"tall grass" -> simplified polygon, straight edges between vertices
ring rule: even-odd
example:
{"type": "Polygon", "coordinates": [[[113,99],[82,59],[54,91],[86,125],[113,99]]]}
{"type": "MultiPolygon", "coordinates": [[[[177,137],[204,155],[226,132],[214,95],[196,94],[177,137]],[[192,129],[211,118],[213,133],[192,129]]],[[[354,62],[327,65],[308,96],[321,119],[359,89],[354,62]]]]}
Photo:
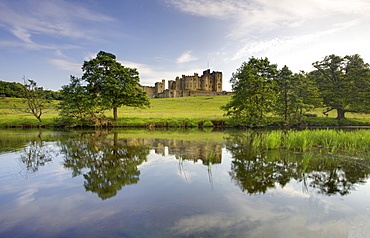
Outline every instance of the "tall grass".
{"type": "MultiPolygon", "coordinates": [[[[297,151],[307,151],[315,149],[324,149],[328,151],[334,152],[338,150],[350,151],[352,152],[357,151],[370,152],[370,130],[354,130],[350,131],[327,129],[323,130],[310,130],[296,131],[292,130],[284,132],[279,130],[261,133],[254,135],[251,145],[255,148],[274,149],[284,148],[285,149],[297,151]]],[[[249,137],[251,133],[247,133],[249,137]]]]}
{"type": "Polygon", "coordinates": [[[266,149],[277,149],[281,147],[282,141],[282,135],[283,135],[282,131],[278,130],[280,131],[273,131],[267,134],[265,138],[263,139],[265,140],[264,143],[266,147],[266,149]]]}

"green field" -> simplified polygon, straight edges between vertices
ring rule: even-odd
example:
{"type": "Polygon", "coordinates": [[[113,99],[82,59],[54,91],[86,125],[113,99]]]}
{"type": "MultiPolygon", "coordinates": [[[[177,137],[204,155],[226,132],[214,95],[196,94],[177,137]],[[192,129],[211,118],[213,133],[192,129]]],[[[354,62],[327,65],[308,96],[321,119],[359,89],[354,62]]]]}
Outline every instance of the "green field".
{"type": "MultiPolygon", "coordinates": [[[[181,126],[183,123],[191,121],[195,124],[209,120],[214,121],[221,121],[227,119],[223,117],[224,112],[220,110],[220,106],[225,105],[232,97],[231,96],[208,96],[190,97],[168,98],[162,98],[150,99],[151,107],[146,109],[125,107],[119,108],[119,120],[114,124],[118,126],[142,126],[148,123],[155,125],[160,124],[165,124],[171,126],[181,126]]],[[[54,126],[59,113],[56,110],[57,101],[53,101],[46,109],[42,117],[44,123],[39,123],[35,117],[30,114],[23,113],[14,109],[14,104],[18,107],[22,107],[22,99],[14,98],[4,98],[0,98],[0,127],[17,126],[54,126]]],[[[328,118],[322,114],[323,109],[317,109],[311,114],[316,114],[317,117],[308,119],[313,124],[318,124],[329,125],[335,123],[336,111],[330,112],[328,118]]],[[[347,113],[346,116],[350,120],[350,124],[354,122],[361,122],[367,125],[370,124],[370,115],[366,114],[355,114],[347,113]]],[[[105,115],[109,118],[112,118],[112,111],[106,111],[105,115]]]]}

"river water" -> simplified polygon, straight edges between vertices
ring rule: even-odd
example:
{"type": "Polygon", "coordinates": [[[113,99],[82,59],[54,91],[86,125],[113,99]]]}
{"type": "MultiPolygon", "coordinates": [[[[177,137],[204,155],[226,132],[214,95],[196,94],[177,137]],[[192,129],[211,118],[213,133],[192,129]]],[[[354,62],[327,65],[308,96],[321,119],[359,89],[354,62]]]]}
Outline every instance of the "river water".
{"type": "Polygon", "coordinates": [[[370,161],[365,154],[334,154],[322,151],[296,152],[281,150],[256,150],[249,146],[242,132],[166,131],[127,130],[117,131],[66,131],[2,130],[0,139],[0,237],[316,237],[370,237],[370,161]]]}

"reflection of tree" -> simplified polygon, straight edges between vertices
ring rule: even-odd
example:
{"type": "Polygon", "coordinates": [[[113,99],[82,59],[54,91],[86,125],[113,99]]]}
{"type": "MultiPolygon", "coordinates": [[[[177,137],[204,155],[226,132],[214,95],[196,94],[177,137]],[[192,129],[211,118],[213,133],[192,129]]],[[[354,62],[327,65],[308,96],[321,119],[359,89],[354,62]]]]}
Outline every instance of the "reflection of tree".
{"type": "Polygon", "coordinates": [[[356,184],[364,184],[369,176],[370,170],[369,163],[364,164],[363,161],[358,161],[357,159],[341,158],[331,156],[329,157],[319,159],[321,163],[320,165],[313,163],[309,168],[310,172],[307,176],[311,181],[310,186],[319,189],[319,193],[328,195],[332,195],[336,194],[345,195],[349,194],[351,190],[355,190],[356,184]]]}
{"type": "Polygon", "coordinates": [[[110,133],[99,132],[92,134],[81,134],[76,138],[69,138],[61,142],[61,152],[65,155],[64,166],[73,170],[73,176],[80,175],[85,168],[89,170],[83,175],[85,179],[84,185],[86,190],[97,194],[102,200],[115,196],[118,190],[122,189],[123,186],[138,183],[140,172],[137,167],[146,160],[149,150],[148,146],[140,145],[128,145],[123,141],[118,139],[118,134],[114,133],[114,139],[107,139],[106,136],[110,133]]]}
{"type": "Polygon", "coordinates": [[[277,160],[280,156],[274,151],[262,151],[252,145],[256,144],[252,141],[257,138],[251,134],[247,135],[243,134],[237,134],[228,139],[226,147],[232,154],[234,159],[231,166],[232,171],[229,173],[232,178],[239,186],[244,191],[246,191],[251,194],[258,193],[265,193],[268,188],[273,188],[277,182],[282,186],[285,186],[289,181],[291,177],[294,177],[295,172],[292,166],[288,166],[291,162],[285,159],[277,160]]]}
{"type": "Polygon", "coordinates": [[[269,188],[273,188],[278,184],[283,187],[292,179],[299,181],[303,181],[307,186],[318,189],[319,193],[330,195],[336,194],[345,195],[355,188],[356,184],[364,183],[369,176],[370,172],[370,162],[367,160],[350,159],[338,156],[333,157],[313,156],[313,153],[301,153],[299,154],[283,150],[265,150],[255,145],[258,138],[252,133],[236,133],[228,139],[226,147],[230,152],[234,159],[231,166],[230,176],[243,191],[247,191],[249,194],[260,193],[265,193],[269,188]]]}
{"type": "Polygon", "coordinates": [[[26,145],[23,151],[24,152],[21,156],[22,163],[23,162],[26,166],[27,170],[34,172],[38,171],[38,170],[40,166],[44,166],[47,162],[51,162],[52,160],[52,150],[46,146],[44,141],[41,139],[42,132],[40,132],[37,137],[37,138],[29,141],[26,145]]]}

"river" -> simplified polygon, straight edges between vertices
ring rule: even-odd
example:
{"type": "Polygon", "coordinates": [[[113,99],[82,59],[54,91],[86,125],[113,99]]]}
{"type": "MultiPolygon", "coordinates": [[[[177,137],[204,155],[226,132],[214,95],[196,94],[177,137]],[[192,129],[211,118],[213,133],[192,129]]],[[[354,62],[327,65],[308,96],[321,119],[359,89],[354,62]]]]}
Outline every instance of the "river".
{"type": "Polygon", "coordinates": [[[321,151],[295,152],[281,149],[273,150],[255,150],[248,143],[242,131],[157,131],[135,130],[100,131],[0,130],[0,237],[276,237],[368,237],[370,233],[370,187],[369,183],[370,161],[365,154],[330,153],[321,151]]]}

